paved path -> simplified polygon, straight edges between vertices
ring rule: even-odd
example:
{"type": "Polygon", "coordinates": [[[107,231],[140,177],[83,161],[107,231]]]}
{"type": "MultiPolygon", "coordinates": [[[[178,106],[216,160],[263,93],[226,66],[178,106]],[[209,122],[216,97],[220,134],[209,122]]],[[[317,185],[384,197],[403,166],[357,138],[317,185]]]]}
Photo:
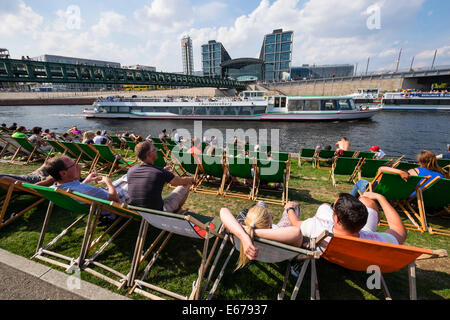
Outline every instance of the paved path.
{"type": "Polygon", "coordinates": [[[10,253],[4,250],[0,249],[0,300],[130,300],[126,297],[122,296],[84,281],[76,279],[69,274],[64,273],[30,260],[10,253]]]}

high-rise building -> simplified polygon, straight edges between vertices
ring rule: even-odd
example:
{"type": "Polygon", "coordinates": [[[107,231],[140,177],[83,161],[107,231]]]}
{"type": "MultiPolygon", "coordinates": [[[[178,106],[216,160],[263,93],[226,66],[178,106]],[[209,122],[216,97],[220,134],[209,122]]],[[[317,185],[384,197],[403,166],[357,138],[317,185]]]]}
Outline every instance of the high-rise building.
{"type": "Polygon", "coordinates": [[[293,35],[293,31],[284,31],[281,29],[273,30],[273,33],[265,35],[259,58],[264,61],[265,67],[265,76],[264,74],[265,81],[273,82],[274,81],[279,81],[283,78],[283,73],[290,73],[292,57],[293,35]]]}
{"type": "Polygon", "coordinates": [[[186,36],[182,38],[181,43],[182,54],[183,66],[184,74],[188,75],[192,75],[194,72],[193,48],[191,38],[188,36],[186,36]]]}
{"type": "Polygon", "coordinates": [[[226,61],[231,60],[231,58],[227,51],[221,43],[214,40],[210,40],[207,44],[202,45],[202,56],[203,72],[204,76],[215,78],[222,78],[222,73],[221,64],[226,61]]]}

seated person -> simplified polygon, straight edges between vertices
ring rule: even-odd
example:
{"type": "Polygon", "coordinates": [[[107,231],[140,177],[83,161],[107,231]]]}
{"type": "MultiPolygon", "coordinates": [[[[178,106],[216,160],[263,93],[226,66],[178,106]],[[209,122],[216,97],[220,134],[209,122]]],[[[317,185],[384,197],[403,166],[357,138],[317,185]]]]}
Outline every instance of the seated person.
{"type": "Polygon", "coordinates": [[[109,144],[110,141],[104,134],[103,135],[101,131],[97,131],[95,137],[93,138],[94,144],[101,145],[105,145],[109,144]]]}
{"type": "Polygon", "coordinates": [[[23,126],[19,126],[21,127],[18,127],[16,131],[13,133],[11,137],[14,138],[28,138],[26,134],[24,133],[27,132],[26,128],[23,126]]]}
{"type": "MultiPolygon", "coordinates": [[[[397,169],[389,167],[383,167],[379,168],[378,173],[391,173],[398,174],[406,181],[410,175],[417,176],[431,176],[431,180],[437,177],[444,178],[448,177],[448,173],[439,167],[435,154],[432,152],[427,150],[423,150],[417,157],[417,161],[420,167],[411,169],[407,172],[397,169]]],[[[353,196],[357,196],[358,192],[364,193],[367,189],[369,182],[366,180],[360,179],[355,185],[351,193],[353,196]]],[[[423,185],[421,188],[425,187],[423,185]]]]}
{"type": "Polygon", "coordinates": [[[39,185],[48,187],[53,185],[55,181],[49,174],[45,169],[46,163],[44,163],[41,167],[29,174],[23,175],[0,174],[0,180],[10,183],[14,183],[17,181],[25,182],[26,183],[39,185]]]}
{"type": "Polygon", "coordinates": [[[381,148],[377,145],[369,147],[370,150],[375,153],[375,155],[373,159],[383,159],[385,156],[386,155],[384,151],[380,149],[381,148]]]}
{"type": "Polygon", "coordinates": [[[249,261],[257,258],[258,250],[253,244],[253,240],[255,236],[264,238],[271,240],[276,241],[295,246],[300,246],[302,242],[302,236],[299,230],[299,228],[290,226],[284,227],[279,227],[273,224],[273,218],[268,209],[261,205],[257,205],[249,210],[242,225],[238,222],[229,209],[223,207],[220,212],[220,217],[225,227],[239,239],[241,244],[240,255],[237,269],[244,267],[249,261]],[[264,236],[259,234],[259,231],[270,230],[271,232],[264,236]]]}
{"type": "Polygon", "coordinates": [[[92,131],[87,131],[83,134],[83,138],[82,143],[85,144],[94,144],[95,133],[92,131]]]}
{"type": "Polygon", "coordinates": [[[161,211],[172,212],[176,212],[181,209],[189,194],[190,187],[194,182],[194,177],[177,177],[171,172],[153,165],[158,156],[157,151],[152,142],[145,141],[138,144],[135,149],[135,154],[142,163],[130,169],[127,174],[128,186],[128,193],[131,205],[161,211]],[[162,192],[166,182],[171,185],[177,187],[166,199],[162,200],[162,192]]]}
{"type": "Polygon", "coordinates": [[[450,159],[450,144],[448,144],[447,147],[447,152],[437,156],[436,158],[439,159],[450,159]]]}
{"type": "MultiPolygon", "coordinates": [[[[101,177],[96,173],[92,173],[82,182],[80,182],[81,174],[81,167],[77,163],[67,156],[63,156],[59,157],[50,158],[45,166],[45,170],[54,178],[56,187],[67,190],[68,189],[101,199],[112,201],[119,202],[119,196],[110,178],[105,176],[101,177]],[[102,188],[89,185],[92,182],[105,184],[107,188],[106,190],[102,188]]],[[[107,217],[110,220],[114,220],[117,216],[106,212],[102,212],[102,215],[107,217]]]]}
{"type": "Polygon", "coordinates": [[[344,155],[344,151],[346,151],[350,150],[350,144],[349,140],[345,137],[343,137],[340,141],[336,142],[336,146],[338,146],[336,152],[339,156],[343,156],[344,155]]]}
{"type": "Polygon", "coordinates": [[[31,142],[42,150],[45,151],[50,151],[52,148],[52,146],[48,145],[42,138],[42,128],[40,127],[35,127],[31,129],[33,134],[28,138],[30,142],[31,142]]]}

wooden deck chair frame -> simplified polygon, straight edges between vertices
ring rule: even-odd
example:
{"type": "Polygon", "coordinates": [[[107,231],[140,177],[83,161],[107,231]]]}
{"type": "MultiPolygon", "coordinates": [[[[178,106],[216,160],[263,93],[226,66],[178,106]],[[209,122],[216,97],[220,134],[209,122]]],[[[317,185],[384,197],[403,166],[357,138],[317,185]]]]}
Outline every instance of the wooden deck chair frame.
{"type": "MultiPolygon", "coordinates": [[[[410,176],[407,183],[411,183],[411,178],[415,180],[412,183],[414,186],[404,192],[404,196],[399,199],[390,199],[389,195],[383,194],[392,205],[399,208],[408,218],[412,224],[405,224],[405,226],[408,230],[426,232],[426,219],[422,204],[423,203],[421,187],[426,183],[429,177],[410,176]],[[416,212],[412,207],[410,201],[410,197],[415,191],[417,196],[416,196],[419,213],[416,212]]],[[[383,193],[383,192],[377,190],[384,176],[397,177],[398,181],[403,181],[399,175],[391,173],[378,173],[376,177],[369,183],[368,190],[372,192],[383,193]]],[[[387,225],[387,221],[381,220],[380,225],[387,225]]],[[[397,188],[403,190],[406,188],[397,188]]]]}
{"type": "MultiPolygon", "coordinates": [[[[392,162],[392,160],[380,160],[372,159],[362,158],[362,161],[361,161],[359,166],[356,167],[354,172],[351,176],[349,181],[353,183],[363,178],[363,174],[362,173],[364,169],[364,165],[368,163],[370,163],[374,160],[379,162],[383,162],[383,166],[390,166],[392,162]]],[[[376,176],[378,174],[376,173],[373,177],[369,177],[367,178],[372,178],[376,176]]],[[[377,170],[381,167],[380,165],[377,170]]]]}
{"type": "Polygon", "coordinates": [[[326,161],[333,160],[337,155],[336,151],[330,150],[316,150],[315,152],[313,161],[314,161],[313,167],[318,168],[320,168],[320,161],[326,161]]]}
{"type": "MultiPolygon", "coordinates": [[[[412,202],[416,200],[421,207],[419,207],[419,212],[423,214],[423,228],[431,234],[441,235],[446,236],[450,236],[450,230],[439,228],[433,228],[428,225],[426,211],[427,203],[431,203],[426,199],[429,193],[433,192],[435,188],[439,187],[439,184],[443,182],[446,183],[450,183],[450,179],[442,179],[439,177],[434,178],[436,179],[428,180],[425,184],[424,182],[424,187],[420,190],[420,194],[415,194],[406,204],[410,211],[416,216],[418,215],[414,209],[411,205],[412,202]]],[[[450,200],[447,201],[443,208],[442,213],[445,214],[450,214],[450,200]]]]}
{"type": "MultiPolygon", "coordinates": [[[[409,296],[411,300],[417,300],[416,276],[415,263],[418,260],[441,258],[448,256],[446,250],[434,250],[384,243],[352,237],[339,235],[327,234],[331,238],[321,258],[350,270],[356,271],[367,272],[370,266],[377,266],[381,272],[380,277],[380,283],[387,300],[392,300],[392,298],[382,274],[395,272],[408,266],[409,288],[409,296]]],[[[318,287],[314,291],[319,292],[318,287]]]]}
{"type": "Polygon", "coordinates": [[[74,143],[77,148],[83,153],[87,155],[88,157],[92,159],[92,160],[91,164],[87,173],[88,174],[92,173],[95,169],[97,171],[101,171],[109,167],[109,163],[104,161],[100,161],[100,155],[96,149],[91,147],[90,145],[81,143],[74,143]]]}
{"type": "Polygon", "coordinates": [[[38,193],[32,191],[23,187],[21,182],[17,181],[13,183],[4,181],[5,180],[0,179],[0,185],[7,189],[4,196],[0,198],[1,203],[0,220],[0,229],[8,225],[22,216],[33,208],[39,205],[46,200],[38,193]],[[34,195],[38,199],[30,205],[23,209],[18,213],[14,213],[9,217],[5,219],[6,214],[9,206],[13,200],[17,199],[20,195],[25,193],[34,195]]]}
{"type": "MultiPolygon", "coordinates": [[[[55,204],[55,198],[42,195],[50,201],[45,218],[35,255],[31,257],[63,268],[68,271],[77,268],[105,281],[115,286],[119,289],[124,288],[127,284],[129,280],[129,273],[126,275],[116,270],[97,261],[96,260],[100,255],[122,232],[133,220],[140,220],[141,216],[136,213],[122,208],[120,204],[95,198],[79,193],[68,190],[46,188],[24,184],[29,189],[44,192],[55,192],[63,200],[70,201],[68,205],[61,206],[61,199],[58,202],[57,206],[73,212],[79,211],[83,215],[78,218],[58,235],[44,246],[44,240],[55,204]],[[50,250],[60,239],[76,226],[84,220],[87,216],[84,235],[81,245],[80,251],[78,257],[69,257],[50,250]],[[102,234],[95,239],[94,238],[101,213],[104,209],[119,216],[102,234]],[[111,274],[110,276],[100,273],[93,268],[97,267],[111,274]],[[89,257],[89,253],[101,244],[100,248],[89,257]],[[113,233],[107,241],[103,241],[106,235],[113,233]]],[[[135,261],[131,261],[131,266],[134,262],[135,261]]]]}
{"type": "MultiPolygon", "coordinates": [[[[315,273],[315,260],[320,259],[320,253],[313,247],[306,249],[296,247],[277,242],[255,237],[253,243],[259,250],[257,261],[265,263],[279,263],[284,261],[288,262],[286,269],[283,285],[280,292],[277,296],[277,300],[283,300],[286,292],[286,289],[290,274],[291,264],[294,261],[305,261],[307,267],[311,263],[312,267],[311,278],[313,282],[317,282],[317,276],[315,273]]],[[[230,242],[232,247],[227,256],[206,298],[207,301],[212,299],[224,275],[227,266],[235,251],[239,252],[240,248],[240,240],[235,236],[227,231],[213,263],[202,291],[202,297],[204,296],[212,279],[219,260],[225,249],[227,243],[230,242]]],[[[306,269],[305,267],[296,284],[292,293],[291,299],[294,300],[301,285],[306,269]]],[[[321,239],[325,237],[325,233],[319,237],[321,239]]],[[[311,299],[316,295],[311,292],[311,299]]]]}
{"type": "Polygon", "coordinates": [[[94,149],[98,152],[100,156],[98,162],[101,159],[109,165],[105,168],[109,168],[109,172],[106,176],[110,176],[127,169],[131,168],[138,161],[136,160],[132,162],[128,161],[117,154],[107,145],[88,145],[94,149]]]}
{"type": "MultiPolygon", "coordinates": [[[[262,200],[270,204],[281,205],[285,205],[289,200],[289,187],[291,167],[291,161],[289,160],[284,162],[282,161],[278,161],[280,163],[284,163],[285,165],[283,172],[283,182],[277,181],[265,181],[269,183],[273,182],[282,184],[281,196],[281,200],[276,200],[269,198],[264,197],[259,195],[261,190],[275,191],[279,191],[272,188],[265,188],[261,186],[261,169],[259,165],[260,161],[264,162],[268,160],[261,160],[257,160],[255,173],[256,180],[256,185],[253,200],[258,201],[262,200]]],[[[269,160],[271,162],[275,161],[277,160],[269,160]]]]}
{"type": "MultiPolygon", "coordinates": [[[[4,145],[0,153],[0,159],[4,157],[7,153],[14,155],[19,147],[17,144],[13,144],[12,141],[10,141],[1,136],[0,137],[0,143],[1,141],[4,145]]],[[[13,139],[10,137],[8,137],[8,139],[13,139]]],[[[27,156],[30,154],[26,154],[27,156]]]]}
{"type": "Polygon", "coordinates": [[[94,160],[93,158],[84,152],[73,142],[67,142],[61,141],[60,144],[65,147],[68,151],[67,155],[71,157],[77,164],[81,164],[82,163],[87,167],[91,167],[94,160]]]}
{"type": "Polygon", "coordinates": [[[239,199],[254,200],[256,186],[257,172],[257,168],[256,164],[257,160],[254,158],[232,157],[225,157],[226,168],[228,173],[222,195],[226,197],[236,198],[239,199]],[[250,187],[249,193],[247,195],[240,192],[234,192],[230,191],[231,186],[236,183],[233,178],[252,179],[252,183],[250,187]],[[245,175],[237,175],[233,170],[237,167],[241,168],[242,165],[249,166],[251,171],[253,169],[253,174],[245,175]],[[232,163],[236,160],[237,159],[236,163],[232,163]],[[234,175],[232,171],[235,173],[234,175]]]}
{"type": "Polygon", "coordinates": [[[34,162],[41,161],[46,161],[50,156],[51,152],[48,152],[44,151],[39,147],[27,139],[23,138],[11,138],[13,139],[17,142],[20,147],[17,150],[10,161],[10,163],[19,164],[23,164],[27,165],[34,162]],[[19,162],[15,161],[22,149],[27,151],[30,153],[25,163],[23,162],[19,162]],[[33,160],[33,156],[37,157],[33,160]]]}
{"type": "Polygon", "coordinates": [[[130,273],[130,284],[131,288],[128,293],[137,293],[153,300],[162,300],[162,298],[149,292],[144,289],[149,289],[158,292],[163,295],[182,300],[196,300],[200,299],[201,288],[205,274],[213,257],[219,241],[223,236],[222,232],[223,228],[219,220],[202,216],[209,219],[205,223],[200,221],[200,216],[186,211],[182,214],[164,212],[136,207],[128,206],[129,209],[137,211],[143,218],[140,235],[137,242],[134,257],[137,263],[133,264],[133,268],[130,273]],[[192,290],[189,296],[183,296],[177,293],[157,286],[145,281],[146,276],[151,272],[151,269],[169,241],[174,234],[204,241],[201,260],[196,281],[193,284],[192,290]],[[144,245],[149,224],[162,231],[144,253],[144,245]],[[142,263],[154,251],[153,257],[146,266],[142,276],[138,280],[138,268],[142,263]],[[209,250],[209,243],[215,236],[216,240],[209,250]]]}
{"type": "MultiPolygon", "coordinates": [[[[309,160],[314,161],[315,150],[313,149],[306,148],[302,148],[299,150],[298,157],[298,166],[301,167],[302,165],[302,160],[309,160]],[[304,150],[308,150],[306,151],[311,152],[312,150],[312,155],[310,156],[302,156],[302,154],[304,150]]],[[[314,166],[314,163],[313,164],[314,166]]]]}
{"type": "Polygon", "coordinates": [[[72,157],[76,157],[73,153],[62,144],[58,141],[54,140],[48,140],[47,143],[53,147],[53,152],[58,152],[62,154],[63,155],[69,154],[71,158],[72,157]]]}
{"type": "Polygon", "coordinates": [[[197,193],[203,194],[214,195],[224,195],[225,185],[227,181],[227,177],[228,167],[225,159],[225,154],[215,156],[211,156],[202,154],[201,157],[202,164],[197,166],[197,170],[195,176],[195,184],[193,187],[193,191],[197,193]],[[210,189],[202,187],[202,185],[206,180],[210,181],[211,176],[219,180],[219,186],[217,190],[210,189]],[[210,165],[214,165],[221,168],[222,172],[221,176],[216,172],[212,171],[210,165]],[[205,161],[205,159],[220,159],[220,163],[205,161]]]}
{"type": "Polygon", "coordinates": [[[356,163],[349,178],[348,182],[353,182],[355,178],[355,176],[364,162],[364,159],[360,158],[353,158],[339,157],[335,157],[333,161],[332,166],[330,173],[329,179],[333,180],[332,181],[333,187],[336,187],[337,185],[335,177],[335,172],[340,158],[341,162],[346,160],[351,161],[354,163],[356,163]]]}

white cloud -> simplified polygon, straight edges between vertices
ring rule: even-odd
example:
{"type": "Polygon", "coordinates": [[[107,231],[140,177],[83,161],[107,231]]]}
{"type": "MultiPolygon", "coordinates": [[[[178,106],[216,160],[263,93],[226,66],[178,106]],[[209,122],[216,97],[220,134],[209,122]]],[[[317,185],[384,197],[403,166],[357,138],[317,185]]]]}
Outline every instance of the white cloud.
{"type": "Polygon", "coordinates": [[[0,34],[4,36],[15,37],[19,34],[31,34],[35,35],[38,29],[43,22],[43,17],[38,14],[34,12],[32,8],[28,6],[22,1],[6,1],[2,0],[2,8],[0,12],[0,34]]]}
{"type": "Polygon", "coordinates": [[[106,12],[101,12],[99,22],[95,25],[91,27],[93,34],[98,37],[105,37],[110,36],[111,32],[117,33],[127,31],[124,27],[126,25],[127,19],[126,17],[117,13],[113,11],[106,12]]]}

